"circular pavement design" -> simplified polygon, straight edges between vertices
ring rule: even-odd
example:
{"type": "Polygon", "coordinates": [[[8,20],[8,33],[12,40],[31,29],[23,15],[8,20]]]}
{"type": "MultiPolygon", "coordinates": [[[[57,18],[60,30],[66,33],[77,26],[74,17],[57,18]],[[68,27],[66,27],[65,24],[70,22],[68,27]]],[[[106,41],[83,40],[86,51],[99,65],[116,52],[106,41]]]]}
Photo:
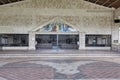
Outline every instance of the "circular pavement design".
{"type": "MultiPolygon", "coordinates": [[[[7,78],[2,80],[34,80],[49,79],[104,79],[120,79],[120,64],[115,63],[111,62],[102,61],[88,60],[34,60],[30,61],[18,62],[6,64],[0,67],[0,76],[2,76],[7,78]]],[[[3,79],[0,79],[1,80],[3,79]]]]}

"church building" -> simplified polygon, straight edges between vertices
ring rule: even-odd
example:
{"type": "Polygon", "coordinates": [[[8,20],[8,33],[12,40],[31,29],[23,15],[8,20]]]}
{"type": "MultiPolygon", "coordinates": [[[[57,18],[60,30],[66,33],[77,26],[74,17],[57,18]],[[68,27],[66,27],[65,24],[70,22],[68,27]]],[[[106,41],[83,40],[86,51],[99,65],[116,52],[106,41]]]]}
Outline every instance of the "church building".
{"type": "Polygon", "coordinates": [[[2,3],[1,2],[0,11],[0,50],[29,50],[50,49],[65,49],[86,50],[115,50],[120,51],[120,10],[119,5],[113,6],[119,2],[120,4],[120,0],[110,0],[114,2],[112,2],[108,4],[108,0],[22,0],[24,1],[18,0],[18,2],[11,3],[2,5],[2,3]],[[100,1],[105,1],[100,3],[103,5],[99,5],[100,1]],[[91,1],[95,1],[96,2],[91,2],[91,1]],[[109,5],[108,7],[107,4],[109,5]]]}

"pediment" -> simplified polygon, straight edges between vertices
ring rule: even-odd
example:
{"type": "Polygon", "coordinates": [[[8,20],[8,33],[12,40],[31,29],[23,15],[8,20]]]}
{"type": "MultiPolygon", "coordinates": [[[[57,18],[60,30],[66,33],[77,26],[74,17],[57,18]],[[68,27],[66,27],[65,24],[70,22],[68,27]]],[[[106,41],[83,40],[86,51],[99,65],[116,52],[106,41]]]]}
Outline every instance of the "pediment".
{"type": "Polygon", "coordinates": [[[44,24],[39,26],[32,30],[32,31],[37,32],[78,32],[78,29],[73,25],[67,22],[62,19],[56,18],[54,18],[54,19],[48,22],[44,23],[44,24]]]}

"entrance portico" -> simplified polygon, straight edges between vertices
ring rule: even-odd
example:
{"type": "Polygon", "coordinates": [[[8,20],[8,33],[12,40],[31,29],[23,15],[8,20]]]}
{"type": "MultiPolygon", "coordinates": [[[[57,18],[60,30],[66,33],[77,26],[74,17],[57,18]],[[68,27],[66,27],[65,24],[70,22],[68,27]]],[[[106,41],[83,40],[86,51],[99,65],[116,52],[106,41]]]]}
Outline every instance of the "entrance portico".
{"type": "Polygon", "coordinates": [[[59,48],[64,49],[62,48],[74,49],[78,49],[86,46],[83,46],[83,42],[80,42],[80,38],[78,37],[82,36],[78,29],[69,23],[63,20],[58,18],[54,18],[54,19],[48,22],[43,25],[36,28],[29,32],[29,50],[35,50],[37,47],[37,49],[40,48],[44,49],[48,48],[52,49],[53,48],[59,48]],[[82,46],[80,46],[80,43],[82,43],[82,46]]]}
{"type": "Polygon", "coordinates": [[[29,50],[44,49],[59,49],[57,48],[64,49],[76,49],[83,50],[88,49],[105,50],[110,50],[111,48],[111,35],[97,34],[88,34],[85,32],[81,31],[78,29],[73,25],[67,22],[62,19],[58,18],[54,18],[53,20],[49,21],[46,23],[34,29],[29,32],[29,50]]]}
{"type": "Polygon", "coordinates": [[[27,32],[29,33],[25,34],[1,34],[0,37],[2,48],[0,49],[5,50],[28,50],[45,49],[71,49],[88,50],[110,50],[111,48],[111,34],[103,34],[93,33],[89,33],[81,29],[81,30],[76,26],[69,23],[61,18],[59,18],[57,17],[45,23],[44,24],[37,27],[27,32]]]}

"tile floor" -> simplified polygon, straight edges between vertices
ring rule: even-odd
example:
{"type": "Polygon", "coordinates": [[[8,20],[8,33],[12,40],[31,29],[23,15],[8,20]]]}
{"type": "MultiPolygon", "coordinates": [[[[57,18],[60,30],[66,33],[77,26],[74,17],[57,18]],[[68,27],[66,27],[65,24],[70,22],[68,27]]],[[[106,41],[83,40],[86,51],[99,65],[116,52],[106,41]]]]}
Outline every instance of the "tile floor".
{"type": "MultiPolygon", "coordinates": [[[[17,54],[17,51],[10,51],[10,55],[8,51],[7,51],[2,54],[3,51],[1,51],[0,58],[0,80],[120,80],[120,60],[119,53],[108,51],[72,51],[69,54],[71,54],[74,52],[78,52],[76,56],[75,54],[74,57],[69,57],[71,55],[69,55],[68,54],[68,58],[64,57],[68,51],[60,52],[57,53],[61,53],[61,57],[53,58],[54,57],[48,58],[47,56],[52,55],[51,54],[52,52],[48,55],[45,57],[40,57],[41,53],[38,58],[37,55],[33,57],[28,56],[29,57],[18,57],[15,55],[16,57],[12,57],[12,52],[17,54]],[[105,57],[102,55],[104,57],[99,57],[97,56],[92,57],[92,56],[93,55],[98,53],[101,54],[105,53],[112,56],[110,57],[105,57]],[[86,53],[91,55],[91,56],[91,57],[87,57],[87,55],[83,57],[76,57],[80,54],[84,54],[82,53],[86,53]],[[115,54],[115,56],[111,55],[113,54],[115,54]],[[3,56],[5,54],[4,58],[3,56]],[[7,57],[8,56],[10,57],[7,57]]],[[[18,50],[19,55],[18,56],[23,54],[23,51],[21,54],[18,50]]],[[[29,53],[32,54],[34,53],[29,53]]],[[[38,52],[37,50],[36,52],[38,52]]],[[[47,52],[49,52],[48,50],[47,52]]],[[[27,54],[25,55],[27,56],[27,54]]]]}

